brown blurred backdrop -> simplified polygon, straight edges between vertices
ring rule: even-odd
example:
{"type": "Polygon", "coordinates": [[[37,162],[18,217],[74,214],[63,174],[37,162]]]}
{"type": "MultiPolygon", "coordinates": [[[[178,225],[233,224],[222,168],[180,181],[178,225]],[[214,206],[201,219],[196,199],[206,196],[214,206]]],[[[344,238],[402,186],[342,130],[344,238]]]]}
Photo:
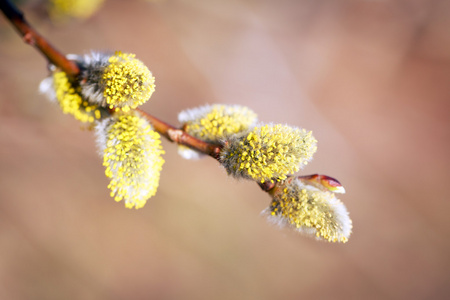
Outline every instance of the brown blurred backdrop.
{"type": "Polygon", "coordinates": [[[37,93],[39,83],[47,74],[45,60],[32,48],[24,44],[2,16],[0,25],[0,299],[448,299],[450,295],[450,200],[447,189],[450,178],[450,2],[446,0],[322,0],[241,1],[195,0],[125,1],[107,0],[101,10],[89,20],[55,26],[26,10],[31,22],[64,53],[84,53],[92,49],[131,52],[147,64],[156,77],[157,90],[144,109],[175,125],[180,110],[208,103],[244,104],[255,110],[263,122],[286,123],[312,130],[319,141],[319,149],[312,162],[301,174],[322,173],[338,178],[348,191],[340,197],[349,209],[355,231],[346,245],[324,243],[272,226],[259,214],[271,201],[254,183],[231,180],[213,159],[187,162],[177,155],[175,146],[165,140],[166,159],[158,192],[142,210],[129,210],[109,197],[107,182],[92,134],[37,93]]]}

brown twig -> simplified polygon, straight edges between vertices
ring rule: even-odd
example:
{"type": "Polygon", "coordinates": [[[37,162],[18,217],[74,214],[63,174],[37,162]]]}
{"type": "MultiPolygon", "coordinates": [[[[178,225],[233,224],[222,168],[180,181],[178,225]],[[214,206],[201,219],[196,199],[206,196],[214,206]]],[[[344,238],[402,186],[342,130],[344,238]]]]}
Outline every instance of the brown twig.
{"type": "Polygon", "coordinates": [[[74,62],[69,60],[28,24],[24,17],[23,13],[16,8],[9,0],[0,0],[0,8],[6,17],[18,31],[23,38],[24,42],[37,48],[41,54],[43,54],[51,64],[59,67],[73,80],[77,77],[80,71],[78,67],[74,62]]]}
{"type": "Polygon", "coordinates": [[[219,156],[222,146],[220,145],[209,143],[196,138],[188,134],[184,131],[169,124],[164,122],[142,110],[137,109],[153,126],[155,130],[165,137],[169,140],[178,144],[187,146],[200,152],[208,155],[216,159],[219,159],[219,156]]]}

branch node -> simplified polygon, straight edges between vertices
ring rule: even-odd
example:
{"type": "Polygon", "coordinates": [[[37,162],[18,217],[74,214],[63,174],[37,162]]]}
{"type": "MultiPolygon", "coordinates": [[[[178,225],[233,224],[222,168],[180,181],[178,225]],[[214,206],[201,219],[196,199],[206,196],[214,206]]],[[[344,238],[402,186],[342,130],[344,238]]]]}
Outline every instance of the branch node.
{"type": "Polygon", "coordinates": [[[35,40],[33,36],[34,35],[29,32],[25,34],[24,34],[23,38],[24,42],[32,46],[35,46],[35,40]]]}
{"type": "Polygon", "coordinates": [[[274,182],[267,181],[263,183],[258,183],[261,189],[264,191],[268,192],[272,190],[276,185],[276,183],[274,182]]]}
{"type": "Polygon", "coordinates": [[[172,141],[179,144],[181,142],[182,134],[183,136],[183,131],[179,129],[168,129],[168,131],[167,132],[170,139],[172,141]]]}

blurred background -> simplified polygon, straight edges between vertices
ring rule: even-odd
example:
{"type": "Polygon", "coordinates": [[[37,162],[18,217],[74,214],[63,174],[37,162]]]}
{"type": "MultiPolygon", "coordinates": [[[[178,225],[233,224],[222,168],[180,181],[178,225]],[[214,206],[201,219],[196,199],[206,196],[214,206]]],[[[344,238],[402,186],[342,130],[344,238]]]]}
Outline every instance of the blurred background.
{"type": "Polygon", "coordinates": [[[44,57],[23,42],[2,16],[0,24],[0,299],[448,299],[450,295],[450,198],[447,190],[450,178],[450,2],[445,0],[281,0],[217,1],[186,0],[134,1],[106,0],[98,11],[88,19],[51,22],[33,5],[20,4],[30,22],[63,53],[86,53],[92,50],[119,50],[133,53],[148,66],[156,78],[156,92],[143,109],[175,125],[179,111],[208,103],[240,104],[252,108],[263,122],[285,123],[312,130],[319,143],[315,158],[300,174],[322,173],[338,178],[348,191],[340,197],[348,208],[355,227],[348,244],[328,244],[269,224],[260,213],[271,201],[254,183],[234,180],[213,160],[187,161],[178,156],[175,145],[163,140],[166,161],[157,194],[141,210],[129,210],[109,197],[108,185],[92,132],[38,94],[39,83],[48,74],[44,57]]]}

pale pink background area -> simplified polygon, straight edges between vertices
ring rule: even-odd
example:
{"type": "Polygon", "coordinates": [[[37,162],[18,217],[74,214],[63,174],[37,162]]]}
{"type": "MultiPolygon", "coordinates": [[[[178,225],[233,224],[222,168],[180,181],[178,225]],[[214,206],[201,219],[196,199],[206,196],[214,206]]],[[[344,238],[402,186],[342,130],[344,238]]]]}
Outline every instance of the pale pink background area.
{"type": "Polygon", "coordinates": [[[242,104],[252,108],[264,122],[286,123],[312,130],[319,143],[315,158],[300,174],[322,173],[338,178],[348,191],[339,198],[348,206],[355,230],[347,244],[328,244],[270,225],[260,213],[271,200],[255,183],[230,179],[214,160],[186,161],[177,155],[175,145],[163,140],[166,159],[158,192],[142,210],[130,210],[110,199],[104,172],[92,133],[37,93],[39,83],[47,74],[45,60],[32,48],[24,44],[2,17],[0,26],[0,299],[448,299],[450,295],[450,104],[450,2],[445,0],[360,0],[202,1],[198,0],[132,1],[107,0],[101,11],[87,21],[54,26],[27,10],[31,22],[64,53],[85,53],[92,49],[131,52],[147,64],[156,77],[157,91],[143,109],[175,125],[180,110],[208,103],[242,104]]]}

